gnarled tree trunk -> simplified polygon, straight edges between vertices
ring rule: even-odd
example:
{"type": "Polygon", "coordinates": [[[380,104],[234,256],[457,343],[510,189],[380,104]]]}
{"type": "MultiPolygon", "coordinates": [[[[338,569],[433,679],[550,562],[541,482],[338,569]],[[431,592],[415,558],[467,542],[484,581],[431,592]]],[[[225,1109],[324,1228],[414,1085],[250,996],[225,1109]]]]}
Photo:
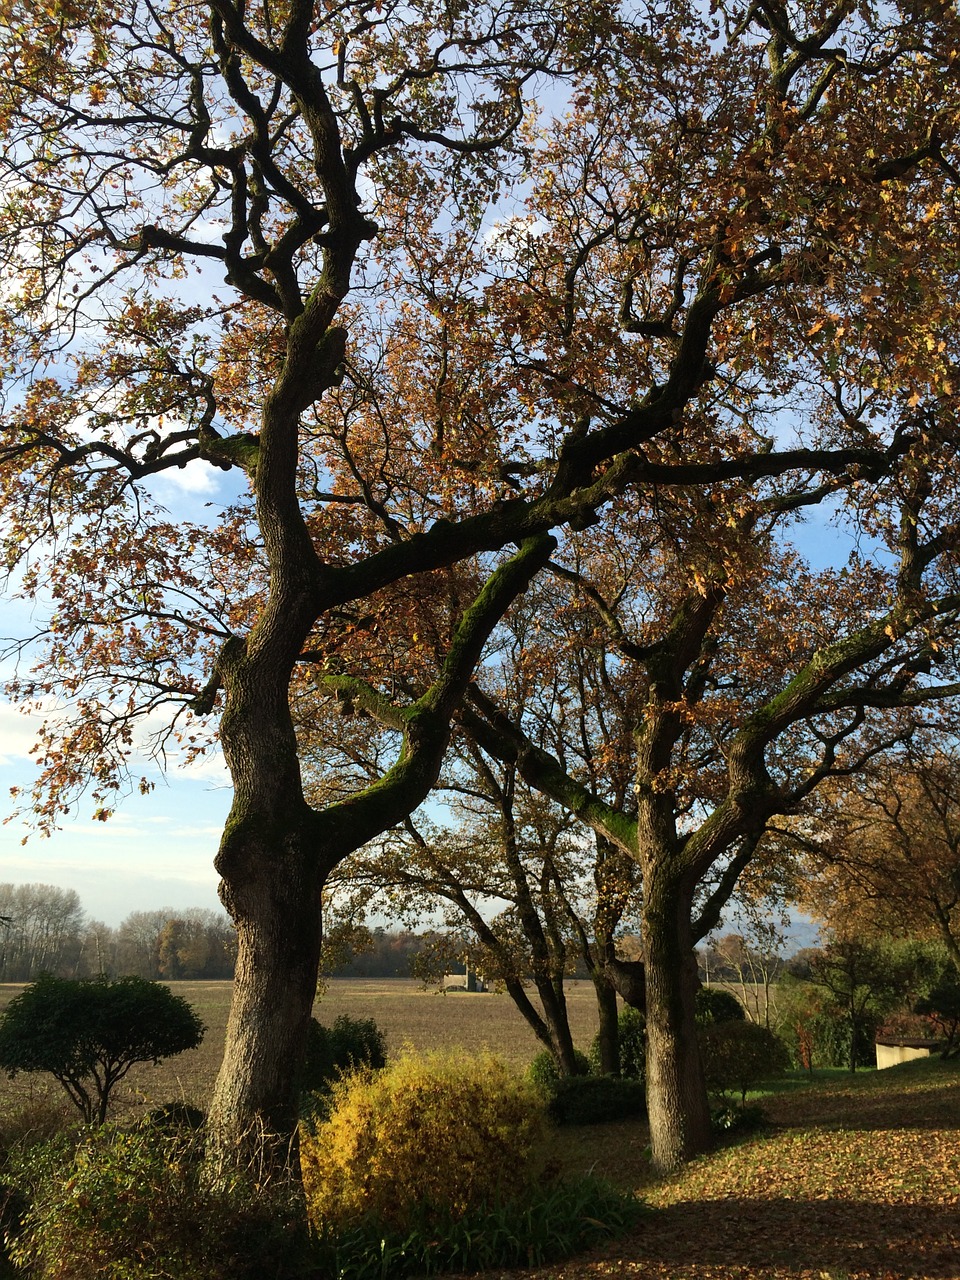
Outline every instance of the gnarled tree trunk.
{"type": "Polygon", "coordinates": [[[251,839],[240,867],[226,867],[220,893],[237,926],[238,952],[233,1000],[227,1030],[225,1050],[212,1101],[208,1125],[210,1143],[227,1159],[242,1149],[273,1159],[295,1134],[299,1108],[298,1085],[308,1026],[316,993],[321,940],[320,879],[317,860],[298,835],[290,832],[270,852],[251,839]]]}
{"type": "Polygon", "coordinates": [[[287,1160],[298,1117],[298,1081],[317,984],[321,937],[320,891],[331,862],[320,859],[318,818],[303,797],[296,738],[288,705],[288,678],[299,649],[297,629],[280,610],[266,611],[255,643],[234,643],[221,656],[220,673],[227,700],[221,726],[221,741],[234,783],[234,799],[215,864],[221,876],[220,896],[237,929],[238,951],[233,997],[224,1052],[208,1119],[208,1148],[213,1166],[257,1158],[287,1160]]]}
{"type": "Polygon", "coordinates": [[[662,1172],[672,1171],[711,1145],[710,1113],[695,1021],[695,999],[699,981],[690,931],[690,897],[665,877],[652,876],[646,883],[643,926],[646,975],[647,1045],[647,1099],[653,1165],[662,1172]]]}

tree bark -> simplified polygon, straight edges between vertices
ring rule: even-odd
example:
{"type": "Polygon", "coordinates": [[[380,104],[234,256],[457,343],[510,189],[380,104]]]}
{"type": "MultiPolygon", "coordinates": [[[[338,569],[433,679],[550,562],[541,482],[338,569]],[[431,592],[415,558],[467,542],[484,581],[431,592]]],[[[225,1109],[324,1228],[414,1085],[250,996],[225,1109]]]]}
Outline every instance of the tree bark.
{"type": "Polygon", "coordinates": [[[235,1162],[240,1152],[270,1162],[288,1159],[291,1152],[285,1149],[295,1138],[299,1109],[298,1085],[308,1027],[316,994],[321,938],[320,877],[317,860],[294,833],[287,834],[270,850],[249,848],[243,872],[225,875],[220,893],[237,926],[238,950],[234,994],[228,1023],[224,1056],[216,1083],[208,1121],[208,1142],[212,1144],[214,1162],[235,1162]]]}
{"type": "Polygon", "coordinates": [[[303,795],[296,740],[287,698],[289,676],[309,620],[306,616],[289,626],[294,610],[267,609],[256,642],[230,644],[221,656],[221,672],[226,698],[220,738],[234,784],[234,800],[214,863],[221,876],[220,897],[237,930],[238,950],[233,996],[224,1053],[208,1116],[208,1152],[212,1168],[254,1160],[287,1161],[296,1132],[299,1104],[298,1081],[317,984],[321,936],[320,890],[331,861],[319,858],[321,831],[303,795]]]}
{"type": "Polygon", "coordinates": [[[695,1018],[695,997],[699,983],[690,925],[690,896],[653,878],[647,890],[643,920],[646,975],[647,1043],[647,1099],[653,1165],[660,1172],[670,1172],[709,1148],[711,1141],[710,1115],[695,1018]]]}
{"type": "Polygon", "coordinates": [[[617,994],[614,988],[600,969],[595,969],[592,975],[596,995],[599,1019],[598,1040],[601,1073],[605,1075],[620,1076],[619,1036],[617,994]]]}
{"type": "Polygon", "coordinates": [[[577,1075],[577,1066],[574,1045],[569,1023],[566,1005],[562,990],[562,976],[556,983],[549,978],[537,976],[535,982],[553,1044],[552,1050],[562,1075],[568,1076],[577,1075]]]}

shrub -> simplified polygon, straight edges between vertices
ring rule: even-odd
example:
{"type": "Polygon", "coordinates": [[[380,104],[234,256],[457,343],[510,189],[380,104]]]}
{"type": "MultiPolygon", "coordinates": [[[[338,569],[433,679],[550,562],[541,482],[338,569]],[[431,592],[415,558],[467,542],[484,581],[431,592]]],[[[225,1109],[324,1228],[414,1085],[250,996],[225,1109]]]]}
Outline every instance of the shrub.
{"type": "Polygon", "coordinates": [[[417,1212],[456,1220],[482,1206],[522,1198],[536,1174],[546,1118],[539,1091],[490,1055],[469,1059],[439,1054],[419,1058],[407,1053],[377,1073],[359,1072],[334,1082],[328,1116],[311,1132],[302,1132],[300,1155],[308,1212],[313,1223],[338,1232],[366,1218],[376,1221],[384,1229],[402,1231],[411,1224],[417,1212]]]}
{"type": "MultiPolygon", "coordinates": [[[[777,1031],[788,1047],[794,1065],[803,1069],[818,1067],[841,1067],[849,1065],[851,1034],[850,1016],[835,1004],[825,989],[795,978],[788,974],[779,985],[777,995],[778,1020],[777,1031]]],[[[857,1066],[875,1065],[874,1040],[878,1019],[865,1013],[857,1022],[854,1039],[857,1066]]]]}
{"type": "Polygon", "coordinates": [[[620,1011],[618,1018],[620,1075],[629,1080],[644,1081],[646,1072],[646,1051],[647,1043],[645,1014],[641,1011],[629,1006],[620,1011]]]}
{"type": "Polygon", "coordinates": [[[75,1128],[78,1123],[76,1113],[58,1091],[55,1095],[44,1093],[30,1094],[13,1105],[5,1106],[0,1122],[0,1162],[8,1151],[16,1147],[26,1147],[37,1142],[47,1141],[62,1132],[75,1128]]]}
{"type": "Polygon", "coordinates": [[[29,1268],[33,1280],[257,1280],[280,1272],[293,1278],[300,1262],[306,1262],[307,1234],[298,1227],[297,1201],[291,1188],[280,1183],[260,1187],[238,1178],[228,1185],[209,1187],[202,1176],[201,1151],[196,1135],[167,1133],[144,1125],[127,1131],[108,1126],[83,1132],[78,1143],[66,1135],[11,1156],[8,1175],[27,1203],[18,1228],[11,1232],[9,1255],[17,1266],[29,1268]]]}
{"type": "MultiPolygon", "coordinates": [[[[529,1081],[545,1091],[552,1092],[558,1081],[562,1078],[559,1066],[553,1054],[547,1050],[543,1050],[535,1056],[527,1070],[526,1076],[529,1081]]],[[[591,1074],[591,1062],[587,1055],[575,1049],[576,1076],[584,1076],[591,1074]]]]}
{"type": "MultiPolygon", "coordinates": [[[[631,1006],[627,1006],[620,1010],[618,1017],[619,1073],[625,1079],[642,1081],[645,1077],[646,1040],[646,1020],[643,1012],[631,1006]]],[[[592,1043],[590,1053],[590,1061],[594,1071],[599,1073],[600,1063],[600,1040],[597,1034],[592,1043]]]]}
{"type": "MultiPolygon", "coordinates": [[[[645,1081],[647,1040],[646,1031],[646,1018],[644,1012],[632,1006],[626,1006],[620,1010],[618,1017],[619,1075],[627,1080],[645,1081]]],[[[699,988],[696,997],[696,1019],[702,1025],[730,1020],[744,1020],[746,1015],[741,1003],[731,994],[716,988],[699,988]]],[[[593,1040],[590,1052],[590,1062],[595,1073],[599,1073],[600,1059],[600,1042],[598,1034],[593,1040]]]]}
{"type": "Polygon", "coordinates": [[[711,1124],[714,1132],[719,1138],[739,1133],[749,1133],[761,1128],[766,1120],[761,1106],[740,1106],[723,1106],[711,1112],[711,1124]]]}
{"type": "Polygon", "coordinates": [[[317,1259],[323,1275],[336,1276],[338,1280],[397,1280],[409,1276],[430,1276],[450,1271],[471,1272],[507,1268],[542,1267],[625,1231],[636,1222],[643,1208],[635,1198],[591,1177],[575,1181],[536,1186],[528,1200],[485,1207],[463,1218],[432,1214],[422,1216],[402,1233],[384,1232],[377,1222],[367,1219],[338,1234],[322,1227],[317,1238],[317,1259]]]}
{"type": "Polygon", "coordinates": [[[329,1029],[312,1017],[308,1030],[306,1053],[301,1080],[302,1091],[309,1093],[326,1093],[334,1080],[343,1073],[362,1067],[381,1070],[386,1064],[386,1043],[384,1035],[374,1020],[353,1018],[348,1015],[339,1015],[329,1029]]]}
{"type": "Polygon", "coordinates": [[[645,1086],[641,1081],[610,1076],[590,1076],[586,1077],[564,1077],[558,1081],[548,1106],[548,1114],[555,1123],[572,1126],[617,1121],[628,1117],[645,1115],[645,1086]]]}
{"type": "Polygon", "coordinates": [[[116,979],[67,980],[45,974],[11,1001],[0,1021],[0,1067],[13,1077],[20,1072],[47,1072],[55,1077],[88,1123],[104,1123],[111,1091],[136,1062],[158,1061],[200,1044],[205,1027],[187,1002],[164,986],[135,976],[116,979]]]}
{"type": "Polygon", "coordinates": [[[703,1026],[733,1021],[743,1022],[746,1018],[746,1013],[741,1003],[732,993],[716,987],[700,987],[696,995],[696,1021],[703,1026]]]}
{"type": "Polygon", "coordinates": [[[741,1102],[745,1101],[747,1091],[764,1080],[783,1074],[789,1065],[789,1055],[783,1042],[768,1029],[748,1021],[730,1021],[709,1025],[701,1029],[701,1045],[708,1088],[721,1097],[732,1091],[741,1093],[741,1102]]]}
{"type": "Polygon", "coordinates": [[[198,1131],[203,1128],[206,1118],[205,1113],[193,1105],[181,1100],[175,1100],[152,1110],[145,1119],[144,1124],[151,1127],[169,1132],[198,1131]]]}

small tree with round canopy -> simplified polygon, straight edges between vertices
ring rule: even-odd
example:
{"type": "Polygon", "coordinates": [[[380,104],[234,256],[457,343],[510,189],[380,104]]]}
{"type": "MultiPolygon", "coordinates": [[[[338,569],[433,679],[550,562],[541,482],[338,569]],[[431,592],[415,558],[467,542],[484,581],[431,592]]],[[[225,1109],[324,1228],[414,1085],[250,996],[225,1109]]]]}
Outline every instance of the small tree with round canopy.
{"type": "Polygon", "coordinates": [[[0,1067],[12,1077],[21,1072],[47,1072],[56,1078],[88,1124],[104,1124],[112,1089],[137,1062],[156,1062],[199,1045],[206,1027],[185,999],[174,995],[168,987],[132,975],[116,979],[67,980],[45,974],[11,1001],[0,1022],[0,1067]]]}

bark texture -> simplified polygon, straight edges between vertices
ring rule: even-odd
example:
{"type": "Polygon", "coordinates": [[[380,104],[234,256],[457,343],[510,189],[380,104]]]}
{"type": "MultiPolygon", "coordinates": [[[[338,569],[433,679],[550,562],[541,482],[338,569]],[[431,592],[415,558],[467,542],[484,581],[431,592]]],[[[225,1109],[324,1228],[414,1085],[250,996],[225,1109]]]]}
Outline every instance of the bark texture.
{"type": "Polygon", "coordinates": [[[653,1165],[659,1172],[670,1172],[709,1148],[711,1141],[710,1113],[697,1034],[695,1003],[699,981],[690,931],[690,901],[685,895],[653,882],[644,906],[644,937],[646,964],[647,1054],[647,1099],[653,1165]]]}

